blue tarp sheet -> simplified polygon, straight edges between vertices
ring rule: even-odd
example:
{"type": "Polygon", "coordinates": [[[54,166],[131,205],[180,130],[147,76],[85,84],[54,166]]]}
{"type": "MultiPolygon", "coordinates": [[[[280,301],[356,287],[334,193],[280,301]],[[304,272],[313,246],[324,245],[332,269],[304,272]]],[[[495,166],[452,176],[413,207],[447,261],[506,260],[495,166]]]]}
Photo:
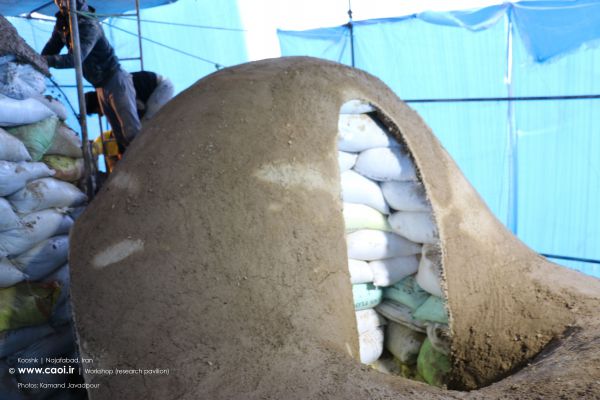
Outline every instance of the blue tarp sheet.
{"type": "MultiPolygon", "coordinates": [[[[490,7],[480,10],[445,13],[425,13],[399,18],[355,22],[353,26],[355,65],[381,78],[403,99],[435,99],[490,98],[517,96],[554,96],[600,94],[600,80],[595,66],[600,64],[600,50],[593,46],[600,36],[600,2],[588,0],[567,1],[527,1],[490,7]]],[[[499,219],[535,250],[542,253],[600,259],[600,161],[597,155],[600,150],[600,126],[597,116],[600,99],[571,100],[410,103],[430,126],[499,219]]],[[[347,26],[306,31],[278,31],[282,55],[308,55],[351,64],[350,32],[347,26]]],[[[558,261],[564,264],[600,278],[600,264],[558,261]]]]}
{"type": "MultiPolygon", "coordinates": [[[[56,8],[53,1],[43,0],[0,0],[0,15],[7,16],[16,16],[34,11],[47,15],[54,15],[56,8]]],[[[135,0],[91,0],[87,2],[94,7],[98,13],[122,13],[129,10],[135,9],[135,0]]],[[[173,2],[177,0],[140,0],[140,8],[146,8],[153,7],[173,2]]]]}

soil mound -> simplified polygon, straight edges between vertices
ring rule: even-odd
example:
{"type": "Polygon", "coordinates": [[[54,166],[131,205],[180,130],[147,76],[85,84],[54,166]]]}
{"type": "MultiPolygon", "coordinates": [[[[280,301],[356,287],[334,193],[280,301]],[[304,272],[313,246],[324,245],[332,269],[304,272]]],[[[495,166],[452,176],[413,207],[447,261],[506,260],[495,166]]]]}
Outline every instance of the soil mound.
{"type": "Polygon", "coordinates": [[[119,376],[88,372],[85,380],[100,386],[90,391],[92,399],[296,399],[314,399],[595,398],[600,391],[600,281],[550,263],[526,247],[497,221],[417,114],[397,98],[380,80],[358,70],[311,58],[288,58],[256,62],[222,70],[205,78],[167,104],[130,147],[110,179],[74,227],[71,244],[72,294],[83,357],[92,358],[94,368],[131,371],[119,376]],[[344,236],[336,142],[340,106],[353,98],[373,104],[380,119],[410,151],[428,194],[439,230],[451,328],[452,389],[470,389],[491,385],[468,393],[444,390],[371,370],[358,362],[358,342],[344,236]],[[155,373],[130,372],[142,368],[155,373]]]}

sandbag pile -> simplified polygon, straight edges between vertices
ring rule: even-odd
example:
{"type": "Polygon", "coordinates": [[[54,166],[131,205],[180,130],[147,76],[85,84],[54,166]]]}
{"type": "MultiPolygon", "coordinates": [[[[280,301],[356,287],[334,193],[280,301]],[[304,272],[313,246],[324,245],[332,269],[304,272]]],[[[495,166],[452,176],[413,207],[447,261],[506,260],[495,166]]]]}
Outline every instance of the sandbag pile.
{"type": "Polygon", "coordinates": [[[411,157],[400,143],[390,135],[368,105],[352,102],[342,107],[338,129],[338,157],[340,172],[349,267],[355,306],[361,361],[383,371],[425,381],[436,386],[444,386],[446,376],[450,369],[448,357],[448,320],[445,297],[441,287],[442,275],[441,257],[437,230],[431,207],[411,157]]]}
{"type": "Polygon", "coordinates": [[[60,389],[42,387],[41,383],[63,384],[72,377],[68,374],[52,374],[25,372],[21,367],[62,367],[74,365],[77,353],[69,298],[68,235],[73,222],[71,213],[86,202],[86,196],[74,185],[84,174],[80,139],[65,124],[66,114],[64,106],[56,100],[42,95],[45,90],[44,76],[28,65],[16,64],[12,56],[0,57],[0,391],[2,399],[43,399],[58,395],[60,389]]]}

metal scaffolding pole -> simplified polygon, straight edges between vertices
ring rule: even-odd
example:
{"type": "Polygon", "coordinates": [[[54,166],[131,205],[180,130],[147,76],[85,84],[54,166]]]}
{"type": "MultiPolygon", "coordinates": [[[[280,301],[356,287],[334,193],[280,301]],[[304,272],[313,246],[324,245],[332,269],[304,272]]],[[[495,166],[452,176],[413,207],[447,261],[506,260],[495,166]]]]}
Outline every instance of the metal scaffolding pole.
{"type": "Polygon", "coordinates": [[[70,26],[72,53],[76,75],[77,90],[79,105],[79,114],[78,118],[81,127],[85,177],[86,193],[90,201],[95,193],[95,178],[93,172],[92,162],[93,162],[88,136],[86,114],[85,98],[84,93],[83,84],[82,65],[80,43],[79,30],[77,18],[76,0],[69,0],[69,7],[70,26]]]}
{"type": "Polygon", "coordinates": [[[142,43],[141,27],[140,12],[140,4],[139,0],[135,0],[136,12],[137,25],[138,33],[139,58],[140,62],[141,70],[144,70],[143,54],[142,43]]]}
{"type": "Polygon", "coordinates": [[[351,64],[352,67],[355,67],[355,50],[354,37],[353,16],[351,4],[351,0],[348,0],[348,10],[349,22],[345,25],[349,28],[350,40],[351,64]]]}

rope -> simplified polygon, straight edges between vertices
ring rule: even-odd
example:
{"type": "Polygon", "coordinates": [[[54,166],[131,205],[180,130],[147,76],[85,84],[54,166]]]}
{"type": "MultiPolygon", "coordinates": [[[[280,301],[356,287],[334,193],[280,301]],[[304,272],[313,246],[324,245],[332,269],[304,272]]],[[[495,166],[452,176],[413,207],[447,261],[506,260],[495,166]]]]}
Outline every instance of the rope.
{"type": "MultiPolygon", "coordinates": [[[[160,24],[172,26],[186,27],[193,28],[213,30],[217,30],[237,32],[248,32],[248,30],[239,28],[232,28],[213,26],[200,25],[181,23],[164,21],[152,20],[140,19],[140,22],[149,23],[160,24]]],[[[121,15],[114,15],[113,17],[132,21],[137,19],[132,18],[128,15],[125,16],[121,15]]]]}
{"type": "MultiPolygon", "coordinates": [[[[156,41],[142,36],[142,40],[155,44],[162,47],[198,60],[214,65],[217,70],[223,68],[224,66],[218,63],[208,59],[192,54],[176,48],[156,41]]],[[[101,21],[101,23],[128,34],[137,37],[137,33],[132,32],[116,26],[106,22],[101,21]]]]}
{"type": "MultiPolygon", "coordinates": [[[[165,44],[146,37],[142,36],[142,40],[143,40],[173,51],[190,57],[213,65],[218,70],[225,67],[225,66],[219,63],[193,54],[171,46],[165,44]]],[[[137,37],[138,34],[116,26],[105,21],[97,20],[101,23],[128,34],[137,37]]],[[[17,16],[14,18],[18,18],[34,20],[39,20],[48,22],[49,20],[45,18],[36,17],[30,16],[17,16]]],[[[88,18],[95,18],[94,14],[85,12],[77,11],[77,13],[88,18]]],[[[217,29],[227,30],[229,28],[222,28],[214,27],[217,29]]],[[[211,27],[207,27],[208,30],[211,27]]]]}
{"type": "Polygon", "coordinates": [[[62,89],[52,78],[48,78],[50,81],[62,95],[73,113],[77,118],[79,115],[75,109],[74,108],[68,97],[62,89]]]}
{"type": "Polygon", "coordinates": [[[514,101],[535,101],[558,100],[570,100],[593,99],[600,99],[600,94],[594,94],[592,95],[575,95],[553,96],[530,96],[508,97],[491,97],[469,98],[452,98],[410,99],[402,100],[407,103],[430,103],[453,102],[471,102],[514,101]]]}
{"type": "Polygon", "coordinates": [[[549,258],[559,259],[573,261],[577,261],[586,263],[599,264],[600,264],[600,260],[598,260],[583,258],[567,256],[555,255],[539,253],[543,256],[549,258]]]}

